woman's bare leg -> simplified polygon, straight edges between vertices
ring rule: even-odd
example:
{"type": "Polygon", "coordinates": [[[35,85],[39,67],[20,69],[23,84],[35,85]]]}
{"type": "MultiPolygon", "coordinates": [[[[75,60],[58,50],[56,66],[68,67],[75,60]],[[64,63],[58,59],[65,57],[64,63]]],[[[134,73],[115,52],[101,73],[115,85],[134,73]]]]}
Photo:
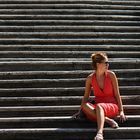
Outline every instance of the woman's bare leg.
{"type": "Polygon", "coordinates": [[[95,108],[94,108],[89,104],[91,103],[85,103],[82,107],[83,112],[85,113],[89,120],[90,118],[91,121],[95,121],[96,119],[96,113],[95,108]]]}
{"type": "Polygon", "coordinates": [[[104,112],[103,108],[99,105],[96,106],[96,109],[95,109],[88,103],[87,103],[83,106],[84,114],[85,112],[87,116],[92,120],[97,120],[97,126],[98,126],[97,130],[97,134],[95,138],[95,140],[101,139],[99,140],[103,139],[103,131],[104,123],[105,119],[104,112]]]}
{"type": "MultiPolygon", "coordinates": [[[[86,103],[83,107],[84,113],[88,116],[90,116],[90,120],[95,121],[97,120],[97,115],[95,109],[88,103],[86,103]]],[[[117,122],[116,122],[112,119],[108,118],[110,117],[105,117],[105,122],[108,123],[111,127],[115,128],[117,128],[118,127],[117,122]],[[114,127],[114,126],[115,126],[116,127],[114,127]]]]}
{"type": "Polygon", "coordinates": [[[97,134],[95,138],[96,140],[99,139],[103,139],[103,134],[104,122],[106,122],[112,126],[113,126],[114,120],[110,119],[111,118],[105,117],[105,116],[103,108],[99,105],[97,103],[96,109],[95,109],[88,103],[87,103],[83,106],[84,114],[85,112],[88,117],[89,115],[91,120],[93,117],[93,120],[97,120],[97,126],[98,126],[97,130],[97,134]]]}
{"type": "Polygon", "coordinates": [[[107,117],[105,117],[105,122],[109,124],[112,128],[118,128],[119,127],[118,123],[114,120],[107,117]]]}
{"type": "Polygon", "coordinates": [[[102,107],[99,105],[97,105],[96,108],[97,124],[97,126],[98,124],[97,133],[101,133],[102,135],[104,126],[105,118],[104,111],[102,107]]]}

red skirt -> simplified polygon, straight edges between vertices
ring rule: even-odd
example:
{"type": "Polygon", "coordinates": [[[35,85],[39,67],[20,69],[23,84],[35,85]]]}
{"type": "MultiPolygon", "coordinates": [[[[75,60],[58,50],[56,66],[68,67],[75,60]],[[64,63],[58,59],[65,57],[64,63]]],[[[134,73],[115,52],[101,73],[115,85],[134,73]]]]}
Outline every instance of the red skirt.
{"type": "MultiPolygon", "coordinates": [[[[101,106],[102,107],[104,111],[105,117],[113,118],[117,116],[119,112],[119,109],[117,104],[113,103],[101,103],[93,104],[89,102],[87,102],[87,104],[96,110],[96,108],[97,104],[101,106]]],[[[85,114],[88,119],[92,121],[96,121],[97,120],[96,117],[94,117],[86,112],[86,109],[85,111],[83,107],[82,110],[85,114]]]]}

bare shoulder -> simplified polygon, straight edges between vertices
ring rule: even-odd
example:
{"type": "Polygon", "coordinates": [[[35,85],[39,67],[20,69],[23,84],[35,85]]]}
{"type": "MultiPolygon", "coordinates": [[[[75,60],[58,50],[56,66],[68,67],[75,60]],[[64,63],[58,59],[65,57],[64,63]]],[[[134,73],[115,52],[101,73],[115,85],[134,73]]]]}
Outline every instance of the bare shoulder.
{"type": "Polygon", "coordinates": [[[110,70],[109,69],[108,73],[112,81],[117,81],[117,77],[115,73],[116,72],[114,72],[110,70]]]}
{"type": "Polygon", "coordinates": [[[117,78],[116,77],[116,76],[115,72],[114,72],[110,70],[108,70],[108,73],[111,79],[117,78]]]}
{"type": "Polygon", "coordinates": [[[92,73],[88,75],[86,79],[86,81],[91,82],[92,80],[93,74],[95,73],[92,73]]]}

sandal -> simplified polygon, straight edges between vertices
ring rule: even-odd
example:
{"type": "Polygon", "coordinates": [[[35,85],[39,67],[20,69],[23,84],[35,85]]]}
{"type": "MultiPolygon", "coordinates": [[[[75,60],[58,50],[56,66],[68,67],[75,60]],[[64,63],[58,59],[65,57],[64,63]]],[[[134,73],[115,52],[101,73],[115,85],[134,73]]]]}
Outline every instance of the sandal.
{"type": "Polygon", "coordinates": [[[112,123],[111,127],[114,128],[118,128],[119,126],[117,122],[113,120],[112,119],[112,123]]]}
{"type": "Polygon", "coordinates": [[[107,121],[108,124],[113,128],[118,128],[119,126],[117,122],[112,119],[110,120],[112,121],[107,121]]]}
{"type": "Polygon", "coordinates": [[[112,128],[118,128],[119,126],[117,122],[112,119],[110,123],[109,123],[112,128]]]}
{"type": "Polygon", "coordinates": [[[97,133],[97,134],[94,139],[95,140],[104,140],[103,135],[102,133],[97,133]]]}

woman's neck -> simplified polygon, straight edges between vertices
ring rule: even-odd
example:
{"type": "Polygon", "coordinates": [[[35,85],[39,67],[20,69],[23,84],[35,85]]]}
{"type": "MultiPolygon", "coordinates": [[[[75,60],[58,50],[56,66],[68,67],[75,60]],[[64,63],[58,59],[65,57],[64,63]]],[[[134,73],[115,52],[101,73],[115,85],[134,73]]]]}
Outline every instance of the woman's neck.
{"type": "Polygon", "coordinates": [[[100,77],[104,76],[105,72],[100,70],[96,70],[96,74],[99,78],[100,77]]]}

